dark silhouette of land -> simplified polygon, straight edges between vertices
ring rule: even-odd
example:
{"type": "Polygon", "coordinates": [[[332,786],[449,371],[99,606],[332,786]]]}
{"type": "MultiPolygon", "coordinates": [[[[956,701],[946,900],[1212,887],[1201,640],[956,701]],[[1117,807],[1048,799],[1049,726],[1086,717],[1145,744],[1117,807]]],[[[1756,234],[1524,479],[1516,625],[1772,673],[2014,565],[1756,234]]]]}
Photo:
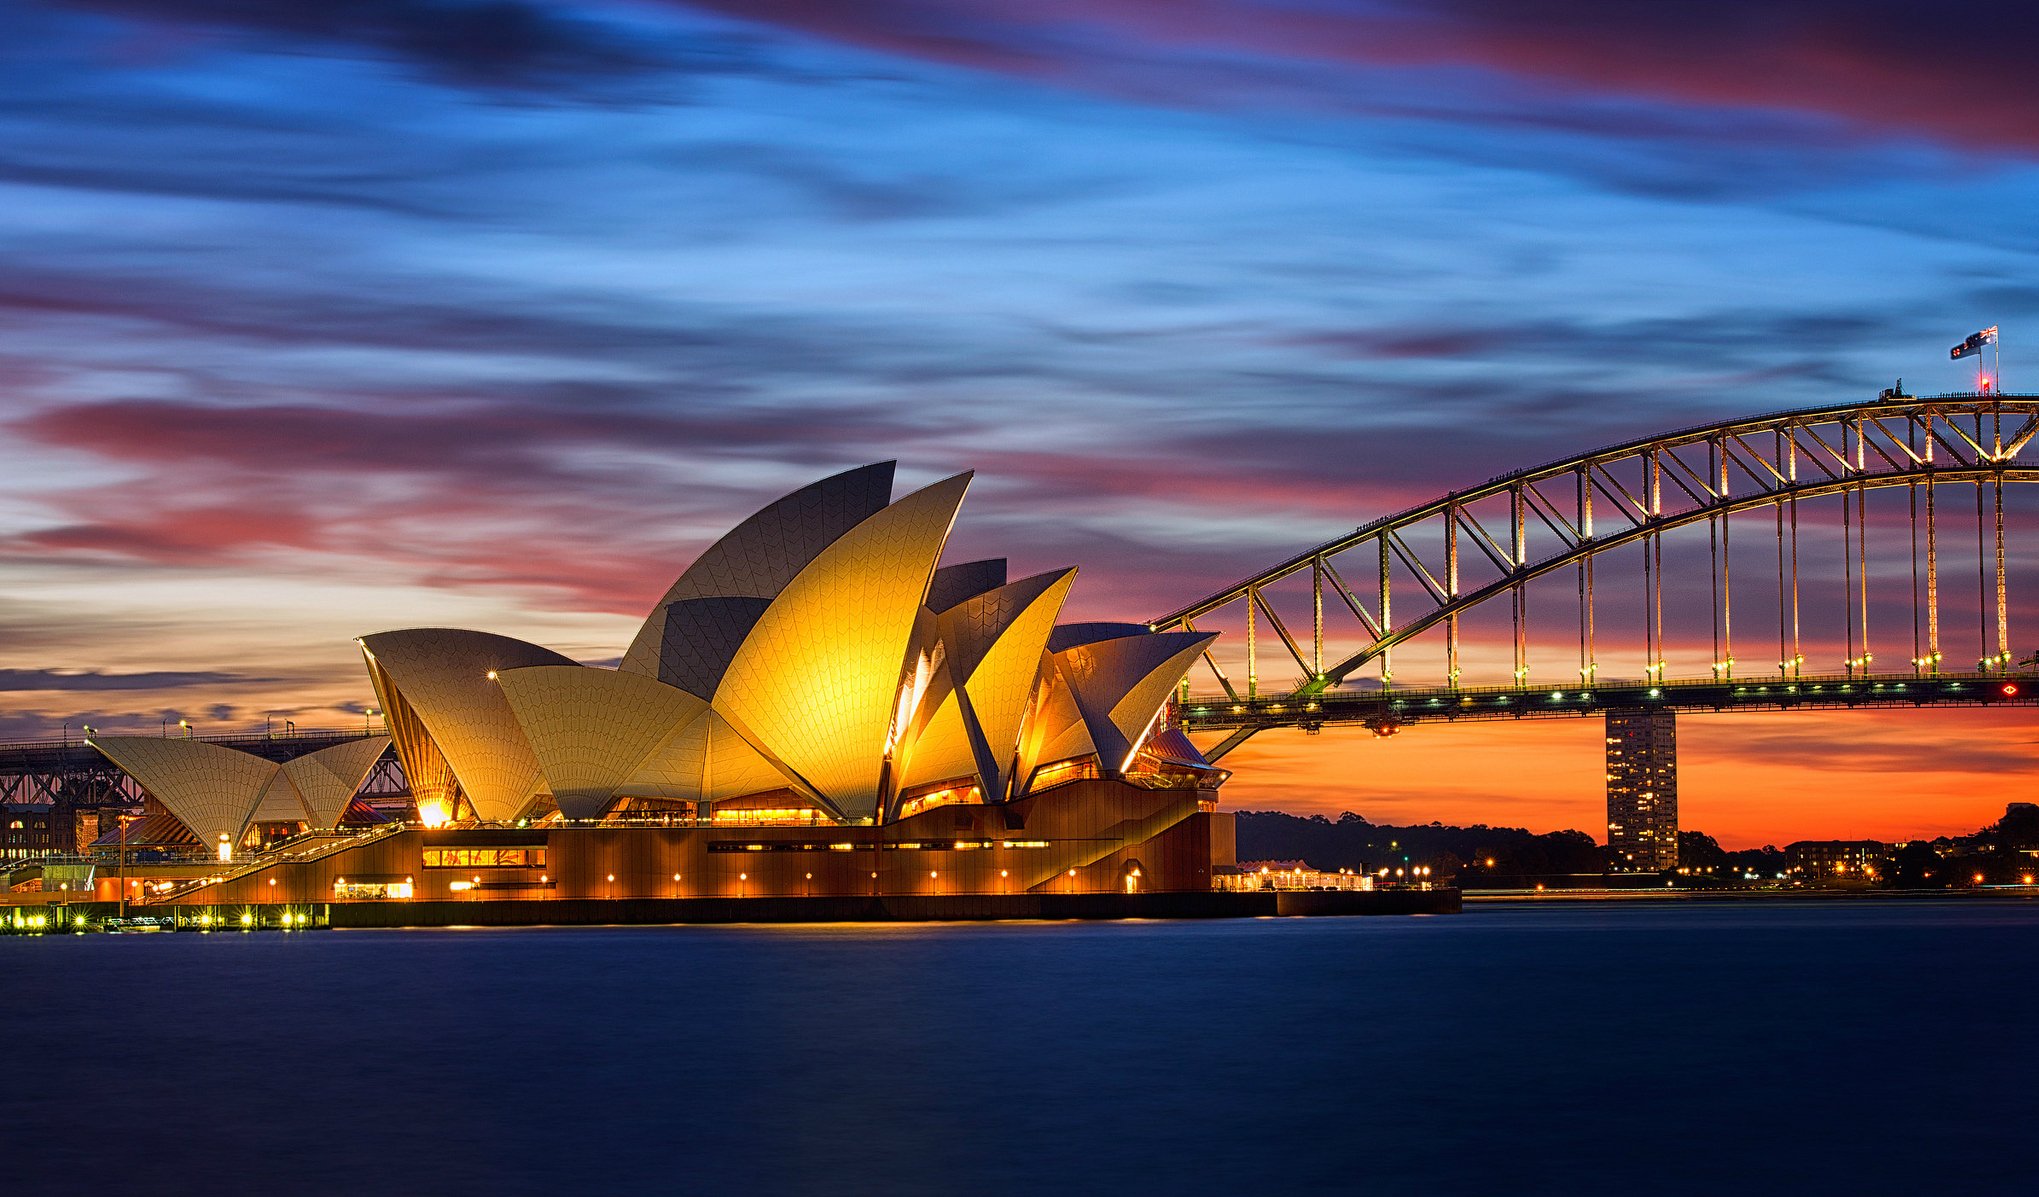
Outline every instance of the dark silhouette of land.
{"type": "Polygon", "coordinates": [[[1536,834],[1518,827],[1374,824],[1352,811],[1335,818],[1246,810],[1236,815],[1239,861],[1301,861],[1319,870],[1370,873],[1429,867],[1431,881],[1458,883],[1468,890],[1616,884],[1673,884],[1696,887],[1943,889],[2033,885],[2039,876],[2039,804],[2011,803],[2001,819],[1968,836],[1915,839],[1896,843],[1830,840],[1729,851],[1700,830],[1679,833],[1680,868],[1662,873],[1610,873],[1605,847],[1578,829],[1536,834]]]}

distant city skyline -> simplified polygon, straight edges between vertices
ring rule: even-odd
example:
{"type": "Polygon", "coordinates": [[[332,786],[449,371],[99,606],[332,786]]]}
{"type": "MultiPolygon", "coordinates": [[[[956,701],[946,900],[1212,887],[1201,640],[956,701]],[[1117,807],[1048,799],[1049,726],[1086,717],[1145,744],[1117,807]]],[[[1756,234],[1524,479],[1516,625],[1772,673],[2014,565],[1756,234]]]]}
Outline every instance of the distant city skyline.
{"type": "MultiPolygon", "coordinates": [[[[1147,619],[1364,521],[1513,468],[1719,416],[1868,397],[1900,376],[1920,394],[1971,385],[1946,348],[1984,325],[2003,327],[2010,388],[2021,391],[2022,329],[2039,330],[2029,210],[2039,198],[2035,100],[2011,87],[2039,17],[1999,13],[1981,38],[1946,38],[1960,14],[1887,3],[1687,6],[1252,3],[685,4],[240,6],[189,0],[2,1],[0,201],[0,738],[170,722],[348,724],[370,703],[351,637],[422,624],[497,628],[588,661],[614,660],[667,582],[734,518],[827,471],[898,456],[903,488],[971,467],[979,480],[951,557],[1010,553],[1016,575],[1081,561],[1071,618],[1147,619]]],[[[1686,716],[1679,721],[1681,820],[1732,845],[1963,833],[2028,795],[2039,748],[2021,711],[1686,716]]],[[[1263,735],[1226,759],[1229,806],[1604,832],[1601,722],[1263,735]]],[[[2039,648],[2039,606],[2013,593],[2015,647],[2039,648]]]]}

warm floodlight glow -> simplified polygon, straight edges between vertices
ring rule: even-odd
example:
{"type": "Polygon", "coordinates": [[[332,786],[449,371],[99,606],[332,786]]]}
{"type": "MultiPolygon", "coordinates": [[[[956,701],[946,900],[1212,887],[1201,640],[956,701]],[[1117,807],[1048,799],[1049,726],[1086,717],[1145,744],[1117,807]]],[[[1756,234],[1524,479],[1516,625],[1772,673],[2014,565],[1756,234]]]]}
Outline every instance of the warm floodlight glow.
{"type": "Polygon", "coordinates": [[[450,813],[447,803],[440,799],[428,799],[418,804],[420,822],[427,828],[438,828],[450,821],[450,813]]]}

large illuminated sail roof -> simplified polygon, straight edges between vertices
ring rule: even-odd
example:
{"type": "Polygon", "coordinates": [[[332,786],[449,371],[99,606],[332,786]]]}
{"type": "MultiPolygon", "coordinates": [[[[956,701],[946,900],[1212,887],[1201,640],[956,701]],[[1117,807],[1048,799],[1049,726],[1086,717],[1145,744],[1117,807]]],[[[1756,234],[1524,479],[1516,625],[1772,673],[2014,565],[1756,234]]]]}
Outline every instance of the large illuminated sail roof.
{"type": "Polygon", "coordinates": [[[747,637],[716,689],[715,706],[743,736],[844,817],[874,817],[901,697],[900,687],[913,632],[933,572],[971,477],[967,472],[927,487],[872,515],[826,547],[787,584],[747,637]]]}
{"type": "MultiPolygon", "coordinates": [[[[88,742],[130,775],[206,845],[215,845],[223,838],[237,844],[268,787],[281,776],[275,761],[197,739],[95,735],[88,742]]],[[[285,798],[295,795],[283,781],[285,798]]]]}
{"type": "Polygon", "coordinates": [[[996,800],[1007,795],[1022,726],[1039,680],[1046,642],[1077,571],[1069,569],[1041,574],[992,589],[953,606],[938,618],[937,627],[946,686],[936,711],[912,746],[904,778],[907,786],[933,783],[974,774],[984,796],[996,800]]]}
{"type": "Polygon", "coordinates": [[[460,629],[426,628],[376,633],[360,639],[386,710],[392,710],[398,750],[409,776],[415,759],[428,771],[434,754],[442,758],[480,820],[506,823],[520,815],[541,787],[543,774],[512,709],[492,674],[533,666],[575,664],[554,651],[509,637],[460,629]],[[413,714],[431,743],[421,744],[394,715],[399,701],[413,714]]]}
{"type": "Polygon", "coordinates": [[[1085,731],[1106,770],[1125,770],[1175,686],[1216,634],[1189,632],[1152,633],[1140,628],[1132,634],[1082,643],[1053,654],[1056,670],[1067,684],[1085,731]]]}

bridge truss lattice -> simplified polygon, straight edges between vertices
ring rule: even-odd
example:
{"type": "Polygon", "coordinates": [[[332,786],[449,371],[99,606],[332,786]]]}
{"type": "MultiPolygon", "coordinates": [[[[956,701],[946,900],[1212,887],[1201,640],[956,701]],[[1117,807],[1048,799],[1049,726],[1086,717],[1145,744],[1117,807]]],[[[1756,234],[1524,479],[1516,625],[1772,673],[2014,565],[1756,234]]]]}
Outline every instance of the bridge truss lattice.
{"type": "MultiPolygon", "coordinates": [[[[1460,685],[1462,621],[1477,609],[1506,605],[1512,633],[1514,683],[1527,687],[1530,674],[1529,582],[1569,572],[1575,578],[1578,686],[1592,686],[1603,671],[1602,565],[1615,550],[1640,549],[1641,658],[1609,667],[1648,682],[1667,682],[1664,542],[1675,531],[1706,527],[1713,682],[1760,676],[1785,682],[1831,671],[1825,661],[1807,671],[1800,563],[1800,516],[1815,499],[1839,499],[1846,609],[1842,677],[1939,676],[1948,653],[1942,547],[1952,535],[1967,541],[1968,499],[1973,491],[1979,653],[1974,665],[1949,661],[1947,672],[2000,674],[2013,668],[2004,511],[2006,484],[2039,481],[2039,468],[2021,459],[2039,429],[2039,396],[1963,395],[1843,404],[1714,423],[1634,441],[1503,476],[1367,524],[1151,622],[1157,630],[1243,625],[1243,680],[1229,675],[1214,654],[1204,656],[1215,701],[1251,703],[1274,694],[1305,698],[1354,683],[1371,667],[1384,688],[1395,687],[1394,651],[1420,635],[1442,633],[1445,688],[1460,685]],[[1877,667],[1871,641],[1870,491],[1907,489],[1912,621],[1909,663],[1877,667]],[[1766,594],[1774,587],[1776,628],[1736,622],[1736,585],[1747,595],[1747,549],[1730,551],[1753,521],[1775,545],[1774,576],[1755,579],[1766,594]],[[1262,692],[1267,651],[1296,667],[1295,679],[1262,692]],[[1754,663],[1736,658],[1774,633],[1775,660],[1754,663]],[[1299,626],[1293,590],[1308,583],[1308,626],[1299,626]],[[1288,616],[1269,594],[1278,586],[1287,594],[1288,616]]],[[[1626,560],[1616,582],[1633,599],[1634,569],[1626,560]]]]}

